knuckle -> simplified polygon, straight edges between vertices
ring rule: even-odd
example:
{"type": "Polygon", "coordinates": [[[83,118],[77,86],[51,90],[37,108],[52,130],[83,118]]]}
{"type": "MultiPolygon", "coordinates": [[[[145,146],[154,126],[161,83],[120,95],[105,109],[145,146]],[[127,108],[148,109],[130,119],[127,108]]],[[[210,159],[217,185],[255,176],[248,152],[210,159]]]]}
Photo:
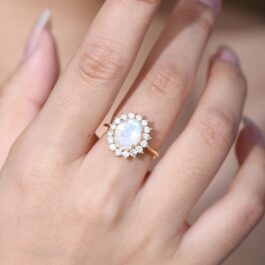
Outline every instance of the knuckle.
{"type": "Polygon", "coordinates": [[[58,174],[58,170],[54,168],[54,165],[53,165],[45,160],[46,161],[41,161],[41,158],[39,162],[38,160],[38,164],[33,166],[31,162],[27,160],[17,167],[16,182],[22,192],[26,191],[30,193],[34,193],[41,189],[44,190],[44,186],[46,188],[55,181],[55,179],[58,174]]]}
{"type": "Polygon", "coordinates": [[[159,98],[161,95],[165,97],[165,96],[170,98],[185,97],[187,93],[186,89],[187,83],[183,73],[182,75],[174,66],[172,67],[169,65],[158,65],[153,68],[148,74],[146,78],[146,80],[150,86],[149,85],[151,94],[158,95],[159,98]]]}
{"type": "Polygon", "coordinates": [[[37,191],[41,188],[47,187],[55,181],[56,177],[59,177],[59,172],[64,169],[58,166],[58,161],[57,156],[50,152],[41,148],[37,149],[31,148],[32,142],[27,142],[26,136],[24,136],[17,139],[10,151],[10,160],[7,161],[7,167],[10,172],[17,187],[21,191],[33,192],[37,191]],[[13,163],[14,157],[16,162],[15,167],[13,163]]]}
{"type": "Polygon", "coordinates": [[[205,112],[199,120],[198,125],[198,129],[200,134],[209,147],[221,147],[226,148],[230,146],[236,136],[237,132],[236,125],[233,118],[233,115],[229,115],[227,109],[226,111],[220,107],[213,107],[206,110],[205,112]]]}
{"type": "Polygon", "coordinates": [[[91,80],[95,80],[100,81],[107,82],[119,77],[121,72],[124,71],[125,65],[125,48],[121,45],[114,41],[110,40],[99,40],[97,44],[93,43],[87,44],[81,49],[79,62],[78,66],[78,70],[82,79],[86,82],[91,82],[91,80]]]}
{"type": "Polygon", "coordinates": [[[256,224],[264,214],[264,204],[260,199],[255,196],[251,194],[247,194],[249,195],[246,195],[243,201],[239,207],[240,207],[239,218],[242,225],[243,226],[247,226],[256,224]]]}
{"type": "Polygon", "coordinates": [[[215,20],[215,14],[213,10],[209,7],[205,5],[197,4],[196,5],[192,5],[192,6],[187,8],[187,7],[180,9],[179,10],[176,15],[179,17],[183,24],[188,25],[194,25],[205,32],[211,32],[213,28],[215,20]]]}
{"type": "Polygon", "coordinates": [[[101,222],[102,223],[106,225],[111,225],[115,223],[119,220],[120,214],[120,210],[117,204],[113,203],[109,202],[111,203],[106,204],[102,211],[100,212],[99,219],[101,222]]]}
{"type": "Polygon", "coordinates": [[[108,202],[102,193],[103,192],[99,192],[97,195],[91,196],[90,197],[88,202],[87,196],[80,196],[77,203],[76,203],[74,207],[75,211],[75,215],[81,220],[85,220],[87,223],[88,221],[94,225],[102,227],[105,227],[113,225],[119,218],[120,214],[120,210],[119,205],[112,201],[114,200],[108,200],[108,202]]]}

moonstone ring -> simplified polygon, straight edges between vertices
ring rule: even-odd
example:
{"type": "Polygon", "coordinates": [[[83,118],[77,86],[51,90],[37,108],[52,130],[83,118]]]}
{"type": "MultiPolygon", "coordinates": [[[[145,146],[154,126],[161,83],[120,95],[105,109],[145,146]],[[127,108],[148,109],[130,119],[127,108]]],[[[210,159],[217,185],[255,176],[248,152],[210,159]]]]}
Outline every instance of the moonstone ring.
{"type": "Polygon", "coordinates": [[[110,124],[105,124],[106,127],[108,127],[107,138],[107,142],[111,151],[115,153],[115,155],[119,157],[130,158],[135,158],[139,154],[143,154],[145,149],[155,158],[159,157],[159,153],[149,146],[149,141],[151,138],[150,134],[152,130],[149,126],[148,120],[144,119],[143,115],[132,113],[128,114],[122,114],[114,118],[113,122],[110,124]]]}

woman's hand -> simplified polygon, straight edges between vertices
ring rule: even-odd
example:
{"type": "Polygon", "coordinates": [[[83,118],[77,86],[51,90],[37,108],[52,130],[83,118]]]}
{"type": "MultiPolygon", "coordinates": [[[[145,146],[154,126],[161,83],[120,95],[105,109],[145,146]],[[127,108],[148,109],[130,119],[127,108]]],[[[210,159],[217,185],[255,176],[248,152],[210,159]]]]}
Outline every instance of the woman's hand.
{"type": "MultiPolygon", "coordinates": [[[[209,68],[208,82],[197,109],[184,132],[172,145],[152,172],[148,173],[152,159],[147,154],[128,160],[116,157],[108,148],[105,135],[98,141],[95,132],[110,108],[134,60],[152,17],[159,4],[159,0],[107,0],[104,4],[76,55],[49,95],[58,75],[58,62],[53,38],[47,25],[49,15],[45,12],[32,35],[23,62],[10,80],[2,87],[0,103],[1,159],[3,165],[0,181],[0,265],[38,265],[42,264],[71,265],[142,265],[146,264],[169,265],[173,264],[202,265],[219,264],[243,239],[258,222],[263,215],[265,190],[265,162],[264,139],[256,127],[248,121],[238,140],[237,149],[240,167],[234,182],[227,194],[208,210],[191,226],[186,221],[188,215],[219,169],[227,155],[237,135],[246,93],[246,83],[236,55],[229,48],[221,48],[212,59],[209,68]]],[[[182,0],[177,6],[132,89],[117,112],[134,112],[144,114],[152,123],[153,130],[151,144],[158,149],[165,139],[187,97],[204,49],[222,3],[217,0],[182,0]]]]}

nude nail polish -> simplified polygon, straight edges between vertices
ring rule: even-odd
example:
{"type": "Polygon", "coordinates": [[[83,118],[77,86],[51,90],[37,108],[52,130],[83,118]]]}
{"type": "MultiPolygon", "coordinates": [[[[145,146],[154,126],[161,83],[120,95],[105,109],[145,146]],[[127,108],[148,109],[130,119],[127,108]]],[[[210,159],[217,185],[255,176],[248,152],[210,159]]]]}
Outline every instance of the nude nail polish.
{"type": "Polygon", "coordinates": [[[50,27],[51,13],[49,9],[45,9],[41,14],[38,19],[31,33],[26,47],[25,54],[25,58],[26,58],[32,55],[36,49],[37,49],[40,37],[44,29],[50,27]]]}
{"type": "Polygon", "coordinates": [[[220,48],[219,49],[216,56],[217,59],[231,64],[239,68],[240,68],[240,62],[238,57],[235,52],[230,49],[230,48],[224,46],[220,48]]]}
{"type": "Polygon", "coordinates": [[[216,13],[219,13],[221,11],[222,5],[222,0],[198,0],[202,3],[208,6],[209,6],[214,9],[216,13]]]}

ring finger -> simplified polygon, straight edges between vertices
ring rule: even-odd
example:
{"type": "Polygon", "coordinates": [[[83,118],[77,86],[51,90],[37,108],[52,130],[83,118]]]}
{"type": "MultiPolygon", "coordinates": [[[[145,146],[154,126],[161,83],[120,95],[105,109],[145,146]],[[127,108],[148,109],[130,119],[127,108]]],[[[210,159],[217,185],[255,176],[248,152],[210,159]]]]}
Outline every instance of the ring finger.
{"type": "MultiPolygon", "coordinates": [[[[190,88],[196,72],[202,54],[220,8],[221,1],[214,1],[182,0],[177,6],[172,15],[167,26],[160,39],[150,56],[132,90],[119,109],[122,113],[131,111],[142,114],[152,122],[154,131],[152,144],[156,149],[161,145],[175,120],[178,113],[190,88]]],[[[147,171],[150,165],[151,160],[149,156],[144,156],[143,159],[126,160],[118,158],[110,152],[106,146],[106,140],[104,136],[91,151],[88,156],[84,165],[85,172],[88,165],[94,164],[98,157],[104,157],[104,168],[102,165],[102,174],[113,172],[112,177],[107,180],[117,183],[116,188],[120,191],[115,193],[123,197],[132,198],[140,186],[147,171]],[[122,181],[117,180],[117,178],[122,178],[126,175],[126,179],[122,181]],[[129,185],[130,189],[125,189],[123,185],[129,185]],[[117,174],[117,169],[121,173],[117,174]]]]}
{"type": "Polygon", "coordinates": [[[79,159],[88,151],[93,144],[93,138],[95,131],[108,111],[123,82],[124,81],[135,58],[152,17],[161,1],[159,0],[143,0],[139,1],[131,0],[109,0],[104,3],[90,28],[84,41],[77,53],[55,86],[52,93],[44,107],[27,132],[26,137],[31,147],[37,142],[39,146],[40,153],[47,153],[47,149],[51,152],[51,156],[56,156],[59,162],[67,163],[75,161],[79,159]]]}

